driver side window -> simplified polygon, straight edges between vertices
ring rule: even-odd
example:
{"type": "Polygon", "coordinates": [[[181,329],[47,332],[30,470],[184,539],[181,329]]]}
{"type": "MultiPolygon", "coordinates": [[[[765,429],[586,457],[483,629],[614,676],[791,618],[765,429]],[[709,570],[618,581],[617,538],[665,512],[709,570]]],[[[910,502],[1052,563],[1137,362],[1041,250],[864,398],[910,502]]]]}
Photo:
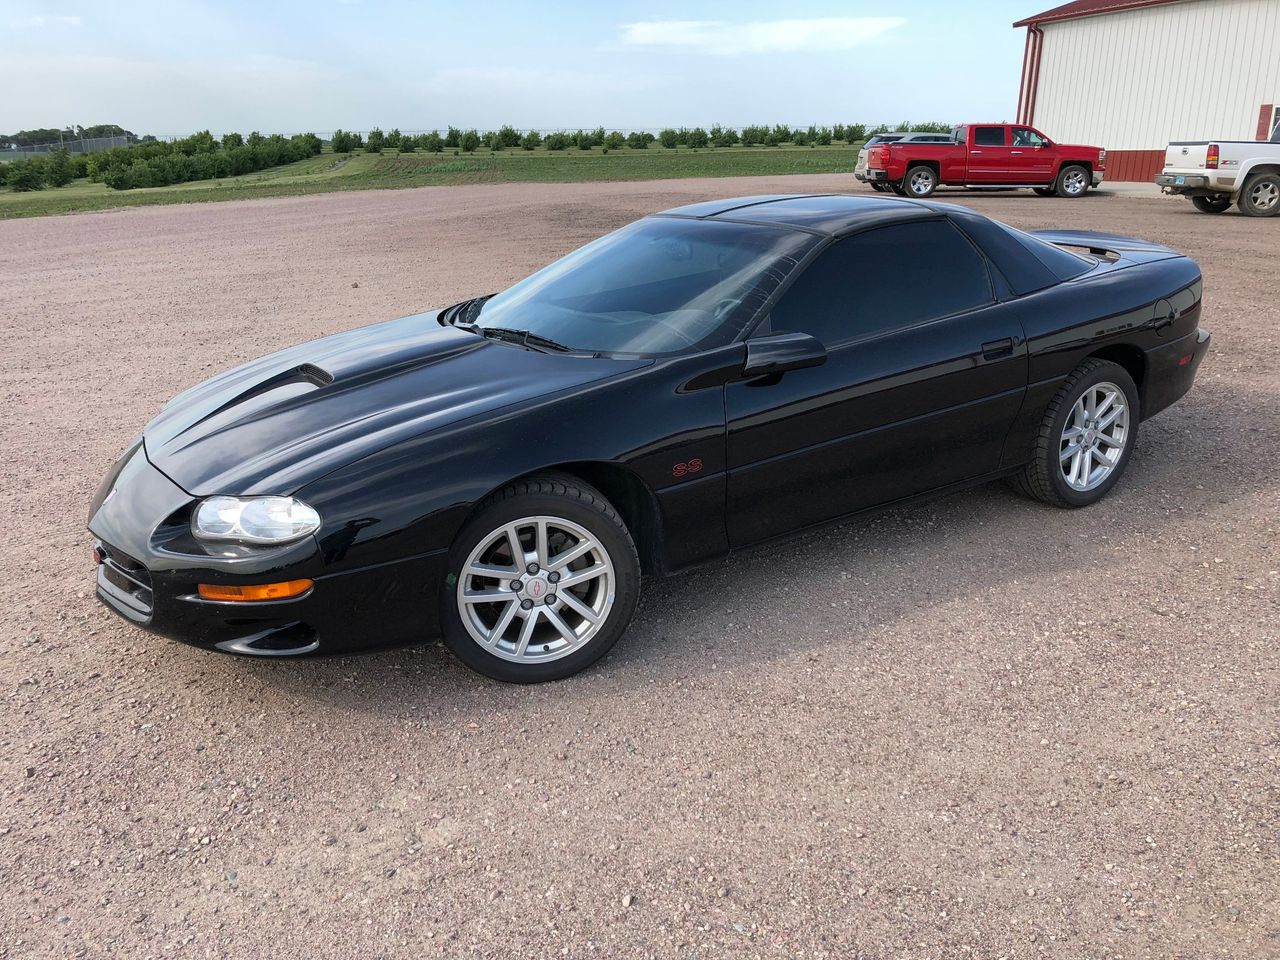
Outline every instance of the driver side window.
{"type": "Polygon", "coordinates": [[[972,309],[994,301],[986,262],[969,241],[947,220],[890,225],[836,241],[805,269],[772,310],[768,327],[771,331],[803,332],[813,336],[828,347],[972,309]]]}

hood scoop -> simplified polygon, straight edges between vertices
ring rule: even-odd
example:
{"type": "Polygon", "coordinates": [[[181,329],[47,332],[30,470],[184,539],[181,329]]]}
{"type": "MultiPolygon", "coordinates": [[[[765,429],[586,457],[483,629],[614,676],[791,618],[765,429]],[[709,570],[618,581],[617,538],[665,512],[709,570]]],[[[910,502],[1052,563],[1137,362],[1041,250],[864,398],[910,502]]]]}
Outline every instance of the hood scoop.
{"type": "Polygon", "coordinates": [[[279,407],[284,402],[309,394],[335,382],[331,373],[311,363],[304,363],[254,384],[188,425],[175,436],[180,436],[197,427],[213,432],[232,422],[239,422],[265,410],[279,407]]]}

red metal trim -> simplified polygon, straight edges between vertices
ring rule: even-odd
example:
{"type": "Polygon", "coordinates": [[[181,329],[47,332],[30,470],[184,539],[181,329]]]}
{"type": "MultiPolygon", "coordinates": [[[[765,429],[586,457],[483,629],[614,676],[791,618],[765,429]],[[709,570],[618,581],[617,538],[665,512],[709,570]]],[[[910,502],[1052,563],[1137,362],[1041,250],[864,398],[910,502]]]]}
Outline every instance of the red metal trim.
{"type": "Polygon", "coordinates": [[[1038,92],[1044,35],[1039,26],[1031,24],[1028,28],[1028,34],[1034,34],[1032,75],[1030,80],[1029,95],[1025,117],[1021,122],[1029,125],[1034,124],[1035,110],[1038,97],[1038,92]]]}
{"type": "Polygon", "coordinates": [[[1024,45],[1024,53],[1020,78],[1019,96],[1016,114],[1017,122],[1022,123],[1026,122],[1023,111],[1028,88],[1028,65],[1031,42],[1031,32],[1028,28],[1024,45]]]}
{"type": "Polygon", "coordinates": [[[1075,0],[1014,23],[1015,28],[1040,23],[1047,23],[1152,6],[1163,5],[1183,0],[1075,0]]]}
{"type": "Polygon", "coordinates": [[[1269,139],[1271,132],[1271,124],[1274,113],[1275,104],[1263,104],[1260,108],[1257,129],[1257,141],[1265,141],[1269,139]]]}

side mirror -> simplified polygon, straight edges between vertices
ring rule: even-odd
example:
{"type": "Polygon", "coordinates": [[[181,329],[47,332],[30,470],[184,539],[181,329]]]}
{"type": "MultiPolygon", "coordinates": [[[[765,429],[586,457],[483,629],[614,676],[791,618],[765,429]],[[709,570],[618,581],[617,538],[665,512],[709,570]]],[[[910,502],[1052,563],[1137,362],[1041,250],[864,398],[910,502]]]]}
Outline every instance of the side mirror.
{"type": "Polygon", "coordinates": [[[742,373],[744,379],[783,373],[787,371],[819,366],[827,360],[827,350],[817,339],[807,334],[794,332],[782,332],[746,340],[747,354],[742,373]]]}

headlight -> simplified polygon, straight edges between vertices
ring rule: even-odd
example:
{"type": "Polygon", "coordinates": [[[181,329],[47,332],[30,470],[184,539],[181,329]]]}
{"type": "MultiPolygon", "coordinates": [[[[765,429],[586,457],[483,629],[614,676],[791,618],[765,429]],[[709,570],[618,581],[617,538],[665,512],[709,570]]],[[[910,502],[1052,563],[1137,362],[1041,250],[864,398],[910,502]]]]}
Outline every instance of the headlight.
{"type": "Polygon", "coordinates": [[[201,502],[192,517],[191,526],[193,534],[200,539],[216,541],[234,541],[261,544],[280,544],[299,539],[316,531],[320,525],[320,518],[317,512],[305,503],[290,497],[268,497],[242,498],[215,496],[201,502]]]}

